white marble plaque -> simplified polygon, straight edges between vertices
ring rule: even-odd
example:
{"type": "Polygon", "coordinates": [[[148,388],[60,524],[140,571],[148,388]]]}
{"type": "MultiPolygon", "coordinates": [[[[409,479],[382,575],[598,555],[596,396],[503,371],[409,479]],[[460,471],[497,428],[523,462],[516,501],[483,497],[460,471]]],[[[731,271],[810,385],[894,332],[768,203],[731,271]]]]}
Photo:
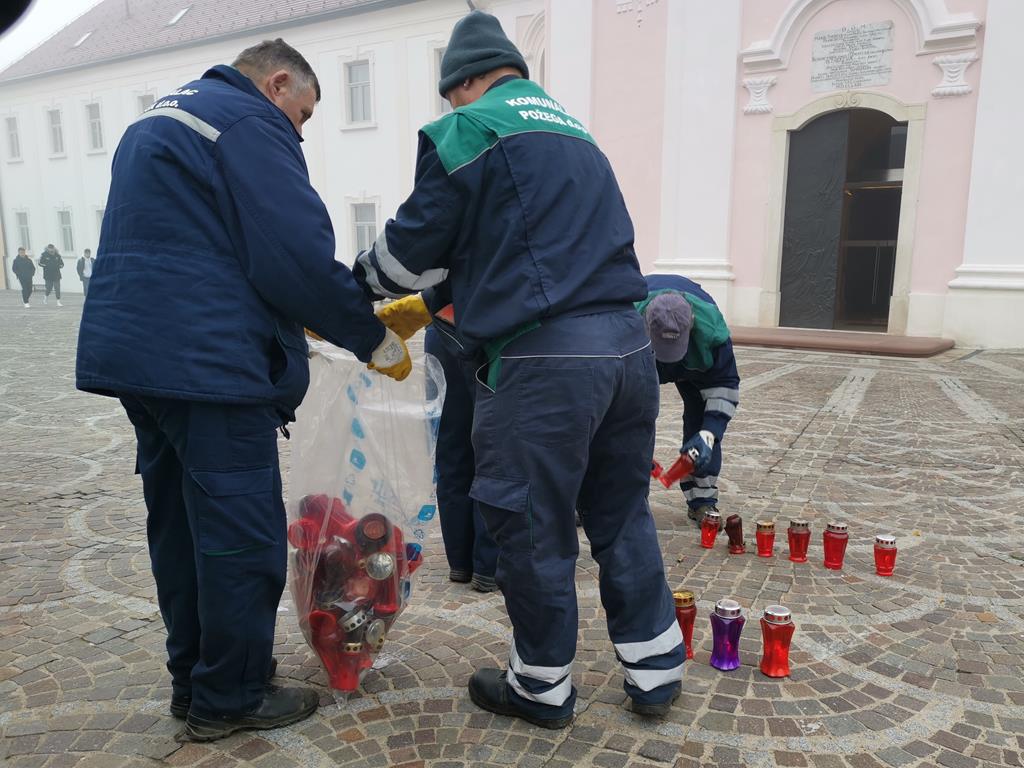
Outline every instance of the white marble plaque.
{"type": "Polygon", "coordinates": [[[891,77],[893,41],[893,21],[852,26],[815,33],[813,41],[811,78],[813,90],[817,92],[839,91],[871,86],[888,84],[891,77]]]}

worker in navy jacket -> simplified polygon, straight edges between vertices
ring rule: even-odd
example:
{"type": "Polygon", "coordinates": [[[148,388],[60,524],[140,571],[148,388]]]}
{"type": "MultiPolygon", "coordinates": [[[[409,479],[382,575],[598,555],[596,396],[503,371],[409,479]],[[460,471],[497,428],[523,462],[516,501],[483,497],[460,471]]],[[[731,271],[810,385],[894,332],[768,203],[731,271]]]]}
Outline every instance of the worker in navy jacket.
{"type": "Polygon", "coordinates": [[[137,433],[137,462],[148,509],[147,532],[160,609],[166,626],[173,714],[186,719],[186,737],[209,741],[240,729],[277,727],[307,716],[316,708],[314,690],[268,686],[277,609],[286,574],[286,528],[276,438],[303,398],[309,381],[304,325],[387,374],[401,379],[411,368],[404,343],[375,318],[372,306],[348,269],[335,260],[335,243],[327,209],[311,186],[300,145],[302,128],[320,97],[319,83],[305,59],[279,38],[245,49],[232,66],[218,66],[159,100],[127,128],[114,157],[110,192],[78,345],[77,388],[120,398],[137,433]]]}
{"type": "MultiPolygon", "coordinates": [[[[463,355],[464,348],[459,340],[455,326],[447,318],[452,304],[447,282],[420,294],[432,316],[424,337],[424,351],[438,359],[444,373],[446,388],[442,412],[438,425],[435,461],[438,509],[450,580],[459,583],[469,583],[474,590],[485,593],[497,590],[495,578],[498,549],[483,520],[479,505],[470,495],[475,473],[475,457],[472,442],[472,429],[475,399],[474,366],[463,355]]],[[[390,311],[386,308],[380,312],[386,315],[390,311]]]]}
{"type": "MultiPolygon", "coordinates": [[[[527,65],[494,17],[475,10],[456,24],[444,57],[439,91],[456,109],[421,130],[414,190],[369,250],[359,255],[354,271],[373,296],[403,297],[448,280],[453,302],[453,323],[466,357],[475,357],[477,376],[472,436],[476,467],[471,493],[499,547],[496,575],[514,631],[507,670],[480,669],[471,676],[468,693],[479,707],[549,728],[564,728],[571,720],[576,694],[571,673],[578,631],[575,574],[579,545],[574,509],[583,510],[583,526],[600,569],[600,587],[614,649],[623,666],[625,688],[635,712],[663,716],[679,693],[685,652],[647,499],[658,401],[656,363],[640,316],[632,305],[648,294],[633,248],[633,227],[611,167],[586,129],[528,77],[527,65]]],[[[408,296],[381,312],[387,325],[407,337],[431,321],[422,297],[408,296]]]]}
{"type": "Polygon", "coordinates": [[[647,276],[648,297],[637,306],[645,320],[656,355],[659,380],[662,384],[674,383],[684,402],[682,454],[694,450],[697,456],[693,473],[680,484],[688,509],[688,517],[699,525],[707,511],[718,509],[718,479],[722,464],[722,443],[726,429],[738,406],[740,381],[728,327],[714,300],[696,283],[679,275],[655,274],[647,276]]]}

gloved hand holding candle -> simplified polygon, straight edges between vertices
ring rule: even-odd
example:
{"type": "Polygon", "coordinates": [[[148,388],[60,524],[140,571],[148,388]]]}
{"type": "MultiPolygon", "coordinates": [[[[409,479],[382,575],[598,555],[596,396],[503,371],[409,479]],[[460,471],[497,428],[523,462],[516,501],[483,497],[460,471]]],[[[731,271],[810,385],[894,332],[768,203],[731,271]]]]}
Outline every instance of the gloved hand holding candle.
{"type": "Polygon", "coordinates": [[[714,434],[706,430],[702,430],[689,438],[680,449],[680,453],[690,455],[693,460],[693,472],[701,472],[711,460],[715,441],[714,434]]]}

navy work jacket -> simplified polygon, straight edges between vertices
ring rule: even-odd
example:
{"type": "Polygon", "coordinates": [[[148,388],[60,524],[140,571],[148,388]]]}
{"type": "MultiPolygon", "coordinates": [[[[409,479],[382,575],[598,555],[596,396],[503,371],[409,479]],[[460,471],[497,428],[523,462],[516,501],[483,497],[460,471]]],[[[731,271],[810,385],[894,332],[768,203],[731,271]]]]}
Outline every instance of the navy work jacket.
{"type": "Polygon", "coordinates": [[[635,255],[633,226],[610,164],[587,131],[537,84],[521,78],[501,79],[478,100],[421,129],[414,190],[368,251],[359,254],[353,271],[372,296],[400,297],[448,281],[463,355],[471,355],[489,341],[499,340],[532,323],[561,315],[605,311],[644,299],[648,291],[635,255]]]}
{"type": "Polygon", "coordinates": [[[77,388],[106,395],[130,394],[190,400],[275,405],[289,421],[308,388],[309,374],[303,325],[366,361],[384,337],[384,329],[349,269],[335,259],[335,239],[326,207],[310,184],[298,133],[287,117],[243,74],[229,66],[219,66],[161,99],[128,127],[114,156],[111,187],[79,339],[77,370],[77,388]]]}

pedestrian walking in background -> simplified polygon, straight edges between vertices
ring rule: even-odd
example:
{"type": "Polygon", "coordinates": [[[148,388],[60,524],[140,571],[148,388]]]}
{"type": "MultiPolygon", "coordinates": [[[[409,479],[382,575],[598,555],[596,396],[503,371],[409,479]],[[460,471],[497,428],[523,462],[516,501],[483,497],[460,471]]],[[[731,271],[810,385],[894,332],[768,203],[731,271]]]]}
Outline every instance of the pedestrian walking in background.
{"type": "Polygon", "coordinates": [[[83,255],[77,262],[77,273],[83,285],[83,294],[87,297],[93,269],[94,260],[90,249],[85,249],[83,255]]]}
{"type": "Polygon", "coordinates": [[[303,125],[312,115],[322,92],[314,71],[300,53],[278,38],[246,48],[231,66],[216,66],[142,114],[126,129],[115,155],[107,207],[79,336],[76,386],[85,391],[119,398],[137,435],[137,464],[148,511],[147,535],[159,606],[167,631],[168,668],[172,679],[171,714],[186,721],[181,738],[207,742],[243,729],[278,728],[313,714],[320,698],[313,688],[270,685],[276,618],[286,577],[287,538],[276,433],[292,420],[310,382],[304,326],[390,377],[405,378],[413,366],[404,343],[375,317],[373,308],[347,267],[335,259],[335,237],[326,206],[311,185],[301,146],[303,125]],[[177,258],[182,240],[188,243],[189,258],[177,258]]]}
{"type": "Polygon", "coordinates": [[[25,248],[21,247],[18,251],[12,265],[13,272],[19,281],[21,287],[23,303],[25,308],[29,308],[30,304],[29,300],[33,290],[32,279],[36,271],[36,267],[26,252],[25,248]]]}
{"type": "Polygon", "coordinates": [[[42,269],[45,287],[43,304],[47,303],[51,290],[55,292],[56,301],[58,306],[63,306],[61,302],[61,271],[64,265],[63,259],[52,243],[46,247],[39,259],[39,265],[42,269]]]}

